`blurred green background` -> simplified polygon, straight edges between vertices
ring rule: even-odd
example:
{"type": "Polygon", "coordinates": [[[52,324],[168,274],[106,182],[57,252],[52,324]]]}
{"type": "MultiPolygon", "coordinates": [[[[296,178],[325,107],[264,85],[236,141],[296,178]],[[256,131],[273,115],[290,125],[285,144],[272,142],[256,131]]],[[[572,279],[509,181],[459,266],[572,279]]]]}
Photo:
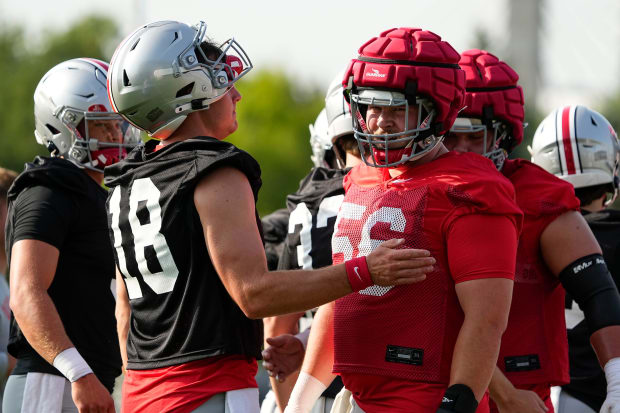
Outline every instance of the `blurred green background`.
{"type": "MultiPolygon", "coordinates": [[[[324,90],[316,85],[298,84],[277,68],[265,69],[256,69],[237,85],[243,97],[238,106],[239,130],[228,139],[250,153],[259,161],[263,171],[263,184],[258,205],[261,216],[284,206],[285,196],[297,189],[299,181],[311,167],[308,124],[312,123],[323,105],[324,90]]],[[[107,17],[90,16],[82,19],[63,31],[47,31],[36,46],[26,42],[25,30],[5,22],[0,28],[0,123],[0,166],[18,171],[37,154],[46,154],[45,148],[36,144],[33,134],[33,92],[39,80],[46,71],[59,62],[76,57],[93,57],[108,61],[121,36],[117,25],[107,17]],[[91,27],[99,27],[96,32],[91,27]]],[[[524,142],[513,155],[529,159],[527,147],[539,123],[545,115],[531,105],[526,108],[526,120],[529,124],[524,142]]],[[[620,92],[616,92],[599,108],[618,131],[620,128],[620,92]]],[[[471,47],[484,47],[487,40],[483,35],[476,37],[471,47]]]]}

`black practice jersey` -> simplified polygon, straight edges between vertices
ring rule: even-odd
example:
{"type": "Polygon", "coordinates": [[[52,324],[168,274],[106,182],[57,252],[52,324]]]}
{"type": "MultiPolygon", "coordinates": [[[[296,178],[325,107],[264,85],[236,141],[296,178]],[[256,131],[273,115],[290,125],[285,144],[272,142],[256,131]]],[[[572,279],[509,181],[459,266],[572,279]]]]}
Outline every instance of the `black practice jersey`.
{"type": "MultiPolygon", "coordinates": [[[[590,344],[590,337],[583,313],[578,306],[567,293],[566,298],[566,317],[568,333],[570,370],[571,383],[562,387],[565,391],[587,404],[595,411],[599,411],[606,397],[606,382],[604,373],[590,344]]],[[[620,211],[610,209],[595,213],[582,212],[601,247],[607,265],[617,287],[620,288],[620,211]]]]}
{"type": "MultiPolygon", "coordinates": [[[[121,363],[114,312],[115,303],[110,284],[115,276],[113,251],[109,241],[105,208],[107,192],[78,167],[65,159],[37,157],[15,181],[8,194],[9,205],[6,232],[6,248],[9,261],[12,246],[18,241],[28,239],[42,241],[55,247],[60,251],[56,271],[48,293],[59,315],[67,335],[102,383],[111,391],[115,377],[120,374],[121,363]]],[[[38,372],[62,375],[40,356],[28,343],[14,317],[12,315],[8,351],[19,360],[12,374],[24,374],[28,372],[38,372]]]]}
{"type": "MultiPolygon", "coordinates": [[[[287,206],[290,213],[288,224],[288,231],[278,266],[279,269],[316,269],[332,264],[332,257],[331,240],[334,229],[336,218],[344,197],[343,179],[350,169],[339,170],[316,167],[300,182],[300,186],[297,192],[287,197],[287,206]]],[[[322,395],[333,399],[343,386],[339,375],[322,395]]],[[[302,320],[305,325],[309,324],[309,320],[302,320]]]]}
{"type": "Polygon", "coordinates": [[[231,144],[208,137],[198,137],[172,144],[155,151],[158,142],[153,140],[131,152],[125,160],[105,169],[105,183],[111,188],[107,204],[110,234],[115,250],[116,262],[123,276],[130,301],[131,315],[127,347],[129,369],[150,369],[183,363],[208,357],[232,354],[260,358],[262,339],[262,321],[248,319],[228,294],[212,264],[204,238],[202,226],[193,199],[195,187],[202,178],[217,168],[225,166],[235,167],[245,173],[256,197],[261,183],[259,165],[250,155],[231,144]]]}
{"type": "Polygon", "coordinates": [[[264,238],[265,250],[267,259],[268,269],[272,271],[277,269],[280,256],[281,256],[285,239],[288,231],[289,211],[285,208],[281,208],[265,216],[261,219],[262,223],[264,238]]]}
{"type": "Polygon", "coordinates": [[[297,192],[287,197],[287,206],[290,213],[288,225],[288,233],[286,238],[283,252],[278,265],[278,269],[314,269],[332,265],[331,242],[335,221],[341,204],[344,198],[343,179],[350,169],[343,170],[327,169],[322,167],[312,168],[308,175],[303,179],[297,192]]]}

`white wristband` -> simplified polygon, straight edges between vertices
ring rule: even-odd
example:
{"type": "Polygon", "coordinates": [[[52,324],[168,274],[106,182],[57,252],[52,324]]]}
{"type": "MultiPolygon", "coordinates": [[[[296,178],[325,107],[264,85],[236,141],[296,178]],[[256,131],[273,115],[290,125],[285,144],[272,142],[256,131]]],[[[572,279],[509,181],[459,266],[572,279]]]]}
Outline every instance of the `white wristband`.
{"type": "Polygon", "coordinates": [[[75,347],[65,349],[54,358],[53,365],[59,371],[72,383],[84,376],[93,372],[86,362],[79,353],[75,347]]]}
{"type": "Polygon", "coordinates": [[[308,342],[308,340],[310,332],[310,327],[308,327],[302,332],[295,335],[296,338],[303,344],[304,350],[306,350],[308,342]]]}
{"type": "Polygon", "coordinates": [[[315,403],[327,387],[319,380],[303,371],[299,375],[296,383],[290,397],[284,413],[309,413],[315,403]]]}
{"type": "Polygon", "coordinates": [[[620,356],[609,360],[604,367],[608,389],[608,393],[612,390],[620,392],[620,356]]]}

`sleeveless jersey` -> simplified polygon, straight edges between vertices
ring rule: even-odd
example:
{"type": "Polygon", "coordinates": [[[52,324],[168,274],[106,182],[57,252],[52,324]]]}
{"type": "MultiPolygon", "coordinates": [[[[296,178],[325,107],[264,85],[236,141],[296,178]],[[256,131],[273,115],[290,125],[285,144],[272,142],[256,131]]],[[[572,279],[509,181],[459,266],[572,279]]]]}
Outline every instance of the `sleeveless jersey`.
{"type": "MultiPolygon", "coordinates": [[[[279,262],[278,269],[286,270],[299,269],[316,269],[332,264],[331,240],[337,215],[344,196],[343,180],[350,168],[342,170],[316,167],[300,182],[300,186],[297,192],[287,196],[287,207],[290,214],[288,225],[288,233],[285,239],[284,246],[279,262]]],[[[334,398],[343,387],[341,379],[338,375],[321,396],[334,398]]],[[[305,330],[311,323],[314,310],[306,312],[305,316],[300,319],[300,331],[305,330]]]]}
{"type": "Polygon", "coordinates": [[[265,253],[266,253],[268,269],[271,271],[277,270],[280,257],[282,253],[286,236],[288,229],[289,211],[285,208],[281,208],[261,218],[262,227],[263,229],[265,253]]]}
{"type": "MultiPolygon", "coordinates": [[[[607,391],[607,385],[605,375],[590,344],[590,335],[585,321],[583,312],[568,293],[565,302],[569,351],[570,377],[570,383],[563,386],[564,390],[590,406],[594,411],[599,411],[605,399],[607,391]]],[[[620,211],[609,209],[594,213],[582,212],[591,229],[600,245],[609,270],[617,287],[620,288],[620,211]]]]}
{"type": "Polygon", "coordinates": [[[106,182],[110,189],[107,205],[110,237],[115,248],[116,263],[123,276],[130,301],[131,317],[127,346],[129,369],[151,369],[184,363],[208,357],[235,354],[259,359],[262,341],[262,321],[248,319],[226,291],[210,260],[200,219],[193,202],[194,189],[201,179],[216,168],[231,166],[245,172],[256,198],[261,183],[259,165],[250,155],[231,144],[208,137],[198,137],[181,142],[177,142],[153,152],[158,141],[153,140],[131,152],[125,160],[105,170],[106,182]]]}
{"type": "Polygon", "coordinates": [[[565,328],[564,311],[564,290],[558,278],[553,275],[543,261],[539,245],[541,234],[547,226],[561,214],[579,208],[579,200],[575,197],[572,185],[556,177],[529,161],[520,159],[505,161],[502,172],[514,185],[517,202],[524,214],[524,227],[519,241],[512,303],[507,328],[502,338],[502,343],[498,360],[498,366],[511,382],[517,386],[547,383],[553,385],[558,385],[568,382],[568,353],[565,328]]]}
{"type": "Polygon", "coordinates": [[[319,167],[312,169],[310,173],[303,179],[297,192],[287,197],[287,206],[290,213],[288,224],[288,233],[286,237],[284,249],[279,262],[278,269],[314,269],[332,265],[331,242],[336,217],[344,196],[343,179],[349,170],[338,170],[319,167]]]}
{"type": "Polygon", "coordinates": [[[520,227],[521,214],[515,203],[512,185],[497,171],[491,162],[476,154],[449,152],[426,164],[409,168],[400,176],[391,179],[388,171],[363,165],[354,168],[345,179],[346,196],[340,211],[332,243],[334,265],[358,256],[366,256],[383,241],[395,238],[405,238],[405,247],[427,249],[436,260],[435,271],[427,276],[425,281],[411,285],[391,287],[374,286],[337,300],[334,315],[335,372],[344,373],[378,375],[419,382],[448,384],[454,346],[463,321],[463,313],[456,296],[454,279],[450,271],[447,255],[447,236],[453,223],[460,217],[473,214],[505,216],[511,218],[516,228],[520,227]]]}

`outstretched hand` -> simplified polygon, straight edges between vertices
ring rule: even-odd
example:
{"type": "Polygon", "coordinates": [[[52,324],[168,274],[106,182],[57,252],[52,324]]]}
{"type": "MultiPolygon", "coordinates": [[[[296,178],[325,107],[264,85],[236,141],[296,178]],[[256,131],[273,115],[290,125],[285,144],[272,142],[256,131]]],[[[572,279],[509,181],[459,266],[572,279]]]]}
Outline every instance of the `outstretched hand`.
{"type": "Polygon", "coordinates": [[[268,347],[262,352],[263,360],[263,366],[271,377],[275,377],[278,381],[283,382],[287,376],[296,371],[301,367],[305,353],[304,347],[301,341],[293,335],[289,334],[285,334],[267,339],[268,347]]]}
{"type": "Polygon", "coordinates": [[[436,260],[431,256],[429,251],[421,249],[404,249],[398,248],[404,243],[404,239],[392,239],[382,243],[370,254],[366,258],[368,267],[373,281],[376,285],[383,286],[390,286],[408,284],[419,282],[424,280],[427,274],[433,271],[436,260]]]}

